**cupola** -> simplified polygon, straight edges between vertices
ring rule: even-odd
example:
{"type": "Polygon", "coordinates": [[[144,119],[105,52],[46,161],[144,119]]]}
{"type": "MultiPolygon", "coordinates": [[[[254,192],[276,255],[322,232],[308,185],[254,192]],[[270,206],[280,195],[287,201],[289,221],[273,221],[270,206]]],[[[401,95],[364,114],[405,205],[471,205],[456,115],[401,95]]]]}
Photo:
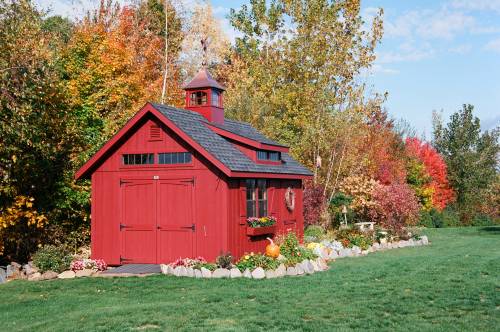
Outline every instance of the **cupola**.
{"type": "Polygon", "coordinates": [[[186,92],[185,108],[199,113],[211,122],[222,124],[224,123],[223,92],[226,89],[214,79],[210,74],[207,69],[203,67],[188,84],[183,87],[186,92]]]}

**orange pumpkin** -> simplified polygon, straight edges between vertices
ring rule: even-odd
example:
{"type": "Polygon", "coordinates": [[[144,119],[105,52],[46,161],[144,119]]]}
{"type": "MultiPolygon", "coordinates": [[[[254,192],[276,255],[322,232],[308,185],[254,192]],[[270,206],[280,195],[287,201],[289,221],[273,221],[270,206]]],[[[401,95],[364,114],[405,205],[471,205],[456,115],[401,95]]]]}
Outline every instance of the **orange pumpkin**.
{"type": "Polygon", "coordinates": [[[277,258],[279,256],[280,252],[280,247],[274,243],[272,239],[268,238],[266,239],[270,241],[270,244],[266,246],[266,255],[273,258],[277,258]]]}

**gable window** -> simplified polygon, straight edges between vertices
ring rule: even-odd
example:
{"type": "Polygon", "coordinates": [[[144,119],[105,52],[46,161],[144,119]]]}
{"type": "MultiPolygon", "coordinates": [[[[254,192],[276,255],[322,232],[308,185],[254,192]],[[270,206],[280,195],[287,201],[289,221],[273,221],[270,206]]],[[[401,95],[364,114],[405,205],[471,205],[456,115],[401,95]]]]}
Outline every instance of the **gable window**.
{"type": "Polygon", "coordinates": [[[207,93],[202,91],[195,91],[197,92],[192,92],[190,96],[190,105],[193,106],[205,105],[207,102],[207,93]]]}
{"type": "Polygon", "coordinates": [[[256,180],[250,179],[246,181],[246,203],[247,217],[262,217],[267,216],[268,212],[267,187],[267,181],[262,179],[256,180]]]}
{"type": "Polygon", "coordinates": [[[280,161],[281,159],[281,152],[275,151],[257,150],[257,158],[258,160],[273,161],[280,161]]]}
{"type": "Polygon", "coordinates": [[[212,89],[211,98],[211,105],[217,107],[221,106],[220,105],[219,100],[219,93],[217,91],[213,90],[212,89]]]}
{"type": "Polygon", "coordinates": [[[190,164],[192,160],[192,154],[189,152],[175,152],[173,153],[159,153],[158,156],[158,163],[161,164],[190,164]]]}
{"type": "Polygon", "coordinates": [[[143,154],[123,154],[122,156],[122,160],[124,165],[137,165],[154,164],[154,154],[150,153],[145,153],[143,154]]]}

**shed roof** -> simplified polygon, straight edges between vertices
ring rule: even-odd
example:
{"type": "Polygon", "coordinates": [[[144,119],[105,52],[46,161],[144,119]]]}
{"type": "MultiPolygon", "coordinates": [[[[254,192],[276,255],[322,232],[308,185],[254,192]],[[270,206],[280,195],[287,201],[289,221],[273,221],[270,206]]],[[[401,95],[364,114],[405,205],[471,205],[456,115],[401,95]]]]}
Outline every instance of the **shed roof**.
{"type": "MultiPolygon", "coordinates": [[[[308,177],[313,175],[310,171],[291,157],[287,152],[281,152],[282,164],[259,164],[253,161],[230,142],[210,128],[213,124],[196,112],[153,103],[148,103],[114,136],[99,149],[96,154],[87,161],[75,174],[75,178],[88,178],[101,162],[106,159],[109,153],[122,139],[146,114],[151,113],[176,133],[202,155],[228,176],[247,176],[292,177],[308,177]]],[[[258,142],[271,145],[279,144],[268,139],[248,124],[229,120],[228,124],[224,129],[258,142]]]]}
{"type": "MultiPolygon", "coordinates": [[[[262,164],[258,164],[253,161],[231,143],[213,131],[206,124],[209,122],[202,116],[195,112],[159,104],[152,104],[153,107],[175,124],[180,129],[194,140],[219,161],[228,167],[231,171],[240,172],[270,173],[283,174],[291,174],[309,176],[313,174],[310,171],[292,158],[288,153],[282,153],[283,164],[278,165],[262,164]]],[[[263,143],[282,146],[275,142],[268,139],[248,124],[229,120],[231,129],[240,128],[245,128],[246,132],[249,136],[241,135],[253,139],[267,141],[263,143]]],[[[226,118],[224,122],[228,122],[226,118]]],[[[235,130],[234,133],[239,134],[235,130]]],[[[215,125],[211,122],[210,125],[215,125]]],[[[229,129],[223,128],[229,131],[229,129]]]]}

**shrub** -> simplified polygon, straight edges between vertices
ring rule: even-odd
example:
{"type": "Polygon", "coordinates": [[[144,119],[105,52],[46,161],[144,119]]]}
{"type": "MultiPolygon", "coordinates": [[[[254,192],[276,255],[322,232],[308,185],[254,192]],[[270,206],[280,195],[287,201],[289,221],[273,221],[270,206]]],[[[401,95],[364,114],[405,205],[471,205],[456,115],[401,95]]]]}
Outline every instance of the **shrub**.
{"type": "Polygon", "coordinates": [[[275,269],[279,266],[280,262],[273,258],[259,253],[257,254],[251,253],[243,256],[240,259],[235,265],[240,271],[244,271],[247,269],[252,270],[258,267],[265,269],[275,269]]]}
{"type": "Polygon", "coordinates": [[[406,184],[392,184],[390,185],[377,185],[373,193],[373,198],[376,203],[376,208],[370,210],[369,213],[372,220],[378,222],[381,226],[394,231],[397,231],[401,229],[405,226],[410,226],[416,224],[418,221],[418,216],[420,208],[418,201],[412,189],[406,184]]]}
{"type": "Polygon", "coordinates": [[[317,184],[309,180],[304,182],[303,203],[304,225],[315,225],[319,224],[322,212],[324,208],[325,202],[324,189],[321,185],[317,184]]]}
{"type": "Polygon", "coordinates": [[[460,219],[460,215],[450,208],[446,208],[445,210],[441,211],[434,209],[427,211],[421,211],[420,215],[419,224],[421,226],[432,228],[455,227],[461,225],[460,219]]]}
{"type": "Polygon", "coordinates": [[[216,263],[218,267],[223,268],[231,268],[233,258],[232,256],[229,252],[224,254],[219,255],[216,259],[216,263]]]}
{"type": "Polygon", "coordinates": [[[34,254],[33,259],[33,264],[42,272],[50,271],[61,272],[69,269],[72,261],[72,257],[68,249],[64,246],[45,245],[34,254]]]}
{"type": "Polygon", "coordinates": [[[368,249],[373,243],[373,239],[374,235],[373,233],[363,233],[358,230],[354,228],[343,229],[338,231],[336,235],[337,240],[342,243],[342,245],[346,248],[350,247],[357,246],[364,250],[368,249]]]}
{"type": "Polygon", "coordinates": [[[290,232],[285,235],[279,236],[276,241],[277,244],[280,245],[280,253],[286,258],[285,265],[289,266],[294,265],[306,259],[312,259],[317,258],[313,251],[304,247],[300,246],[298,238],[294,232],[290,232]]]}
{"type": "Polygon", "coordinates": [[[304,237],[308,239],[311,242],[320,240],[323,236],[325,232],[323,228],[323,227],[315,225],[309,225],[304,231],[304,237]]]}

